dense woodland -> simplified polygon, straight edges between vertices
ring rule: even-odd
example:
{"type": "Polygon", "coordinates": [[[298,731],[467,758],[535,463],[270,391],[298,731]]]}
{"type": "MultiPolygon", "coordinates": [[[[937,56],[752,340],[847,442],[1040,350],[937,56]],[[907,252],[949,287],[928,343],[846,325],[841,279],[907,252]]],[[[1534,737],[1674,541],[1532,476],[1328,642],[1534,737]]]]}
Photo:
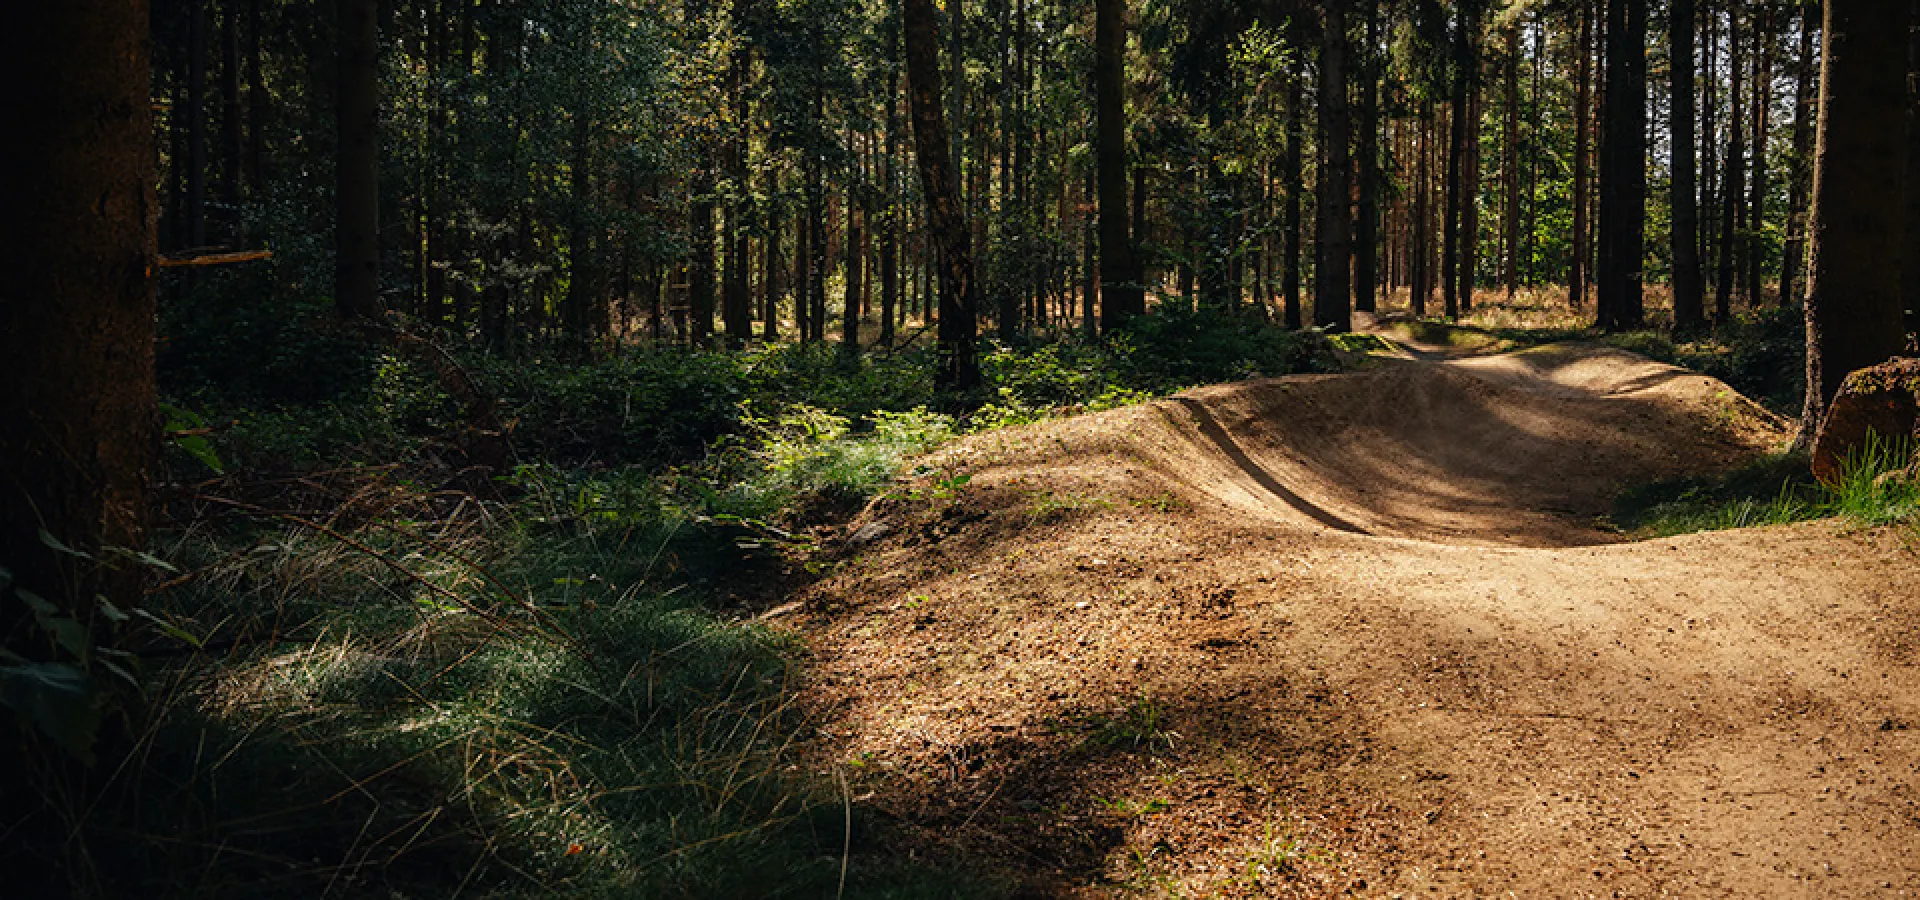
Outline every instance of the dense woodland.
{"type": "MultiPolygon", "coordinates": [[[[443,895],[459,886],[719,896],[845,891],[920,897],[996,889],[889,859],[846,874],[837,789],[781,774],[791,721],[780,694],[794,655],[773,632],[733,628],[818,573],[822,538],[924,451],[955,434],[1140,402],[1200,383],[1340,369],[1357,346],[1344,333],[1395,317],[1503,329],[1507,311],[1558,316],[1554,336],[1605,340],[1713,374],[1813,429],[1847,373],[1903,353],[1920,327],[1920,214],[1920,91],[1920,6],[1883,0],[730,0],[73,0],[25,10],[0,41],[9,147],[0,151],[4,286],[0,554],[1,738],[25,760],[2,784],[4,858],[52,894],[244,896],[268,889],[443,895]],[[361,648],[380,643],[358,677],[279,655],[298,647],[361,648]],[[716,790],[686,760],[687,744],[760,774],[716,790]],[[659,663],[689,643],[705,652],[637,689],[614,670],[659,663]],[[432,725],[402,723],[407,704],[468,710],[432,725]],[[303,685],[297,702],[266,688],[273,659],[303,685]],[[577,807],[545,802],[569,784],[603,799],[577,807]]],[[[966,475],[921,472],[935,497],[963,490],[966,475]]]]}

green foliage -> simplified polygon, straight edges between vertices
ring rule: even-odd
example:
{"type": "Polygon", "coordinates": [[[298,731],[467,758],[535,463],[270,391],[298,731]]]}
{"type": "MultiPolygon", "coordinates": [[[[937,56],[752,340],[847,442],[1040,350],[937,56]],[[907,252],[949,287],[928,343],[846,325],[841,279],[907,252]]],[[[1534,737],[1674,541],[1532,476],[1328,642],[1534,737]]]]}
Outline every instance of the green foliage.
{"type": "Polygon", "coordinates": [[[998,886],[872,857],[869,814],[805,768],[791,741],[804,725],[788,696],[793,641],[691,590],[670,588],[687,576],[743,566],[739,553],[706,560],[715,550],[652,482],[522,471],[522,500],[484,515],[415,523],[399,518],[374,522],[340,538],[285,523],[205,529],[177,535],[170,551],[197,576],[165,599],[167,615],[217,625],[218,655],[184,654],[158,674],[151,735],[135,752],[143,763],[123,791],[140,802],[107,802],[87,825],[118,837],[98,844],[99,864],[119,874],[117,891],[213,897],[329,891],[437,897],[457,884],[485,896],[721,897],[817,896],[835,891],[845,859],[848,896],[997,896],[998,886]]]}
{"type": "Polygon", "coordinates": [[[1616,498],[1610,523],[1635,538],[1655,538],[1695,532],[1791,523],[1836,516],[1866,527],[1920,520],[1920,482],[1898,474],[1913,458],[1908,448],[1874,440],[1842,465],[1839,483],[1825,486],[1812,479],[1805,457],[1783,454],[1765,457],[1722,476],[1671,480],[1627,489],[1616,498]]]}

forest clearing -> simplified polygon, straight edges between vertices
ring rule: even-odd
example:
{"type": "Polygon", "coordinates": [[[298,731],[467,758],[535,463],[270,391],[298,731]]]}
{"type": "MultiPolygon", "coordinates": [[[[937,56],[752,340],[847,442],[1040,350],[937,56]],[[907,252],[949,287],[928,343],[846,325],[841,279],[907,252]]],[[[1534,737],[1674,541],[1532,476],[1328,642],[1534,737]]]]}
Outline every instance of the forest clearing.
{"type": "Polygon", "coordinates": [[[1037,898],[1914,896],[1920,885],[1920,155],[1920,2],[1821,0],[62,0],[21,6],[0,31],[0,369],[0,896],[32,898],[1037,898]]]}

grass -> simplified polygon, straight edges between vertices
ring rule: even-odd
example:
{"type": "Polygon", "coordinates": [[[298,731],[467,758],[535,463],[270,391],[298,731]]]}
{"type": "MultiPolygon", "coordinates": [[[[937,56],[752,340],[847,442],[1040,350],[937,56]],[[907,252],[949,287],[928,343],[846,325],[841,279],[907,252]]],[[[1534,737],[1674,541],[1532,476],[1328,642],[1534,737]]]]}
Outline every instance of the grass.
{"type": "Polygon", "coordinates": [[[1808,471],[1805,458],[1786,454],[1770,455],[1721,476],[1670,480],[1631,488],[1618,495],[1609,524],[1638,540],[1698,532],[1780,524],[1836,517],[1864,527],[1920,522],[1920,481],[1897,475],[1915,457],[1907,444],[1872,441],[1842,466],[1839,482],[1829,485],[1817,483],[1808,471]]]}
{"type": "MultiPolygon", "coordinates": [[[[793,640],[700,581],[727,570],[739,584],[778,581],[778,549],[744,551],[701,533],[692,512],[655,484],[529,470],[511,504],[454,500],[373,475],[354,487],[353,498],[385,498],[360,524],[285,515],[202,517],[160,547],[188,574],[154,604],[209,650],[153,641],[147,647],[149,704],[135,715],[133,751],[100,767],[118,776],[66,822],[83,837],[93,878],[117,895],[218,897],[341,896],[820,897],[854,897],[987,897],[1001,893],[995,881],[913,865],[872,851],[875,822],[797,748],[809,725],[790,698],[799,672],[793,640]]],[[[10,864],[59,850],[27,841],[0,854],[10,864]]]]}

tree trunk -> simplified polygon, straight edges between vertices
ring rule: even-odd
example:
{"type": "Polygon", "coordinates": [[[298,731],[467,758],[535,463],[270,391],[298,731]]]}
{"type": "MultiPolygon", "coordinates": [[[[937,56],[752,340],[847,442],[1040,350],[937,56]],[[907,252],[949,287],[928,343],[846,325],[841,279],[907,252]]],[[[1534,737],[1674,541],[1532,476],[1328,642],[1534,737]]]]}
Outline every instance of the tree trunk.
{"type": "Polygon", "coordinates": [[[881,250],[880,260],[881,306],[879,341],[883,346],[891,346],[895,336],[895,314],[900,305],[900,283],[899,260],[902,225],[900,194],[896,164],[899,152],[898,135],[899,124],[898,115],[901,83],[897,75],[887,79],[884,148],[881,170],[882,195],[881,250]]]}
{"type": "Polygon", "coordinates": [[[1764,255],[1761,251],[1760,238],[1765,222],[1765,204],[1768,192],[1767,142],[1772,96],[1772,49],[1774,21],[1772,6],[1768,3],[1757,12],[1754,32],[1755,54],[1752,127],[1752,169],[1748,196],[1747,230],[1745,235],[1747,292],[1750,306],[1758,307],[1763,302],[1763,279],[1764,255]]]}
{"type": "Polygon", "coordinates": [[[238,226],[245,162],[243,97],[241,86],[241,53],[240,0],[226,0],[221,11],[221,38],[222,44],[220,85],[222,98],[221,125],[221,193],[228,236],[238,226]]]}
{"type": "Polygon", "coordinates": [[[866,249],[866,239],[862,217],[862,203],[858,194],[860,190],[857,173],[852,176],[856,182],[849,188],[846,206],[845,273],[841,351],[848,359],[860,356],[860,330],[866,249]]]}
{"type": "Polygon", "coordinates": [[[587,340],[594,329],[592,307],[599,299],[596,288],[597,276],[594,243],[590,219],[592,187],[592,119],[588,110],[581,108],[573,111],[574,127],[571,169],[572,207],[569,211],[568,248],[568,283],[563,310],[563,323],[568,337],[577,342],[587,340]]]}
{"type": "Polygon", "coordinates": [[[1588,213],[1591,189],[1592,83],[1594,28],[1593,0],[1579,0],[1578,9],[1579,24],[1576,52],[1575,145],[1572,224],[1572,255],[1569,268],[1569,304],[1576,309],[1584,306],[1588,276],[1586,262],[1590,254],[1588,213]]]}
{"type": "Polygon", "coordinates": [[[1410,242],[1410,306],[1413,315],[1418,318],[1426,315],[1431,300],[1432,286],[1431,260],[1432,252],[1432,137],[1435,113],[1431,100],[1422,100],[1420,118],[1417,124],[1416,170],[1413,188],[1413,203],[1410,242]]]}
{"type": "Polygon", "coordinates": [[[1906,129],[1889,125],[1900,122],[1907,108],[1908,4],[1885,0],[1826,0],[1811,232],[1811,269],[1806,304],[1807,338],[1807,388],[1800,443],[1808,443],[1846,374],[1884,361],[1902,351],[1904,340],[1900,277],[1906,225],[1906,129]]]}
{"type": "MultiPolygon", "coordinates": [[[[43,533],[76,550],[97,554],[105,548],[141,549],[147,524],[146,490],[158,438],[156,427],[153,189],[154,162],[147,3],[136,0],[64,0],[14,7],[0,33],[0,75],[10,87],[0,101],[0,150],[0,285],[0,357],[6,360],[6,388],[0,395],[0,525],[0,556],[16,589],[34,591],[89,627],[90,637],[107,644],[108,635],[94,630],[101,595],[128,609],[141,602],[143,566],[88,565],[49,546],[43,533]]],[[[28,608],[10,596],[0,611],[0,647],[37,662],[53,660],[51,640],[31,628],[28,608]]],[[[30,802],[12,727],[0,725],[8,734],[13,774],[0,777],[0,799],[10,811],[24,812],[30,802]]]]}
{"type": "Polygon", "coordinates": [[[1519,279],[1519,250],[1521,241],[1520,168],[1520,73],[1521,63],[1519,23],[1508,26],[1506,38],[1507,64],[1505,87],[1506,111],[1503,172],[1505,194],[1503,231],[1504,263],[1503,281],[1507,297],[1511,300],[1517,291],[1519,279]]]}
{"type": "MultiPolygon", "coordinates": [[[[186,243],[188,247],[198,248],[208,245],[208,230],[206,218],[208,124],[207,119],[207,80],[209,28],[207,5],[211,0],[189,0],[187,99],[187,152],[185,181],[186,243]]],[[[344,38],[347,20],[342,18],[340,24],[344,38]]],[[[345,65],[343,44],[341,66],[345,65]]],[[[357,0],[344,0],[349,6],[357,0]]]]}
{"type": "Polygon", "coordinates": [[[1305,124],[1305,104],[1301,84],[1304,74],[1297,68],[1288,75],[1288,93],[1285,144],[1283,150],[1282,176],[1285,192],[1283,216],[1282,278],[1283,325],[1287,328],[1297,330],[1303,326],[1302,287],[1303,242],[1302,238],[1304,181],[1303,174],[1303,151],[1305,124]]]}
{"type": "Polygon", "coordinates": [[[779,338],[779,320],[783,290],[781,278],[783,269],[781,237],[784,226],[781,217],[780,204],[777,199],[780,189],[778,172],[769,174],[769,195],[763,244],[762,311],[761,339],[770,344],[779,338]]]}
{"type": "Polygon", "coordinates": [[[1696,19],[1694,0],[1673,0],[1670,17],[1671,99],[1671,199],[1672,211],[1671,238],[1674,323],[1676,332],[1685,334],[1698,329],[1704,322],[1704,296],[1698,244],[1697,186],[1695,182],[1694,32],[1696,19]]]}
{"type": "Polygon", "coordinates": [[[1347,57],[1349,52],[1347,28],[1347,0],[1327,0],[1322,6],[1319,95],[1319,142],[1321,151],[1317,197],[1316,248],[1316,275],[1313,319],[1316,326],[1337,332],[1351,330],[1352,199],[1351,150],[1352,129],[1348,93],[1347,57]]]}
{"type": "MultiPolygon", "coordinates": [[[[1817,0],[1800,4],[1800,35],[1796,62],[1797,72],[1789,196],[1788,229],[1784,245],[1780,281],[1781,303],[1786,304],[1799,300],[1799,281],[1806,257],[1807,220],[1811,189],[1818,76],[1815,37],[1822,5],[1817,0]]],[[[1920,290],[1920,269],[1910,268],[1911,276],[1903,279],[1908,291],[1920,290]]],[[[1909,253],[1906,258],[1910,267],[1920,265],[1920,254],[1909,253]]],[[[1909,162],[1909,185],[1915,184],[1913,165],[1909,162]]],[[[1910,159],[1920,162],[1920,157],[1913,154],[1910,145],[1910,159]]]]}
{"type": "Polygon", "coordinates": [[[339,34],[337,73],[336,244],[336,305],[342,317],[372,319],[379,317],[379,174],[377,1],[373,0],[336,0],[339,34]]]}
{"type": "Polygon", "coordinates": [[[1364,8],[1366,45],[1361,61],[1358,186],[1358,214],[1355,231],[1354,308],[1368,313],[1375,312],[1379,278],[1380,185],[1379,94],[1381,74],[1381,24],[1378,0],[1367,0],[1364,8]]]}
{"type": "Polygon", "coordinates": [[[949,136],[940,98],[938,27],[932,0],[904,0],[904,33],[911,117],[916,138],[918,167],[933,234],[940,247],[940,278],[939,347],[942,364],[935,378],[939,387],[959,391],[970,390],[980,382],[976,351],[976,301],[970,229],[959,199],[958,174],[953,168],[949,136]]]}
{"type": "Polygon", "coordinates": [[[1479,244],[1479,197],[1482,171],[1481,145],[1479,139],[1480,127],[1484,119],[1481,95],[1477,85],[1468,92],[1468,125],[1465,156],[1462,164],[1463,194],[1461,253],[1459,264],[1459,310],[1464,315],[1472,310],[1477,282],[1477,268],[1479,244]]]}
{"type": "Polygon", "coordinates": [[[1607,0],[1605,122],[1601,137],[1602,149],[1598,326],[1611,332],[1641,328],[1644,317],[1643,282],[1646,205],[1646,142],[1647,104],[1645,43],[1647,27],[1647,8],[1641,0],[1607,0]]]}
{"type": "Polygon", "coordinates": [[[1465,204],[1472,202],[1464,190],[1466,145],[1469,135],[1466,123],[1469,119],[1466,75],[1455,73],[1449,108],[1448,148],[1445,172],[1444,218],[1441,266],[1444,316],[1449,319],[1457,318],[1462,310],[1459,293],[1460,279],[1460,261],[1466,241],[1462,231],[1465,204]]]}
{"type": "Polygon", "coordinates": [[[1128,215],[1128,185],[1129,167],[1126,144],[1125,56],[1127,33],[1125,0],[1096,0],[1095,63],[1097,130],[1096,161],[1099,187],[1100,285],[1103,330],[1110,331],[1146,310],[1128,215]]]}
{"type": "Polygon", "coordinates": [[[1720,251],[1715,299],[1716,321],[1725,322],[1731,317],[1731,298],[1741,272],[1740,261],[1743,257],[1743,243],[1739,234],[1743,211],[1742,199],[1745,193],[1744,164],[1744,108],[1741,91],[1744,69],[1738,6],[1729,10],[1728,22],[1729,68],[1729,125],[1726,156],[1723,164],[1725,182],[1720,193],[1720,251]]]}

